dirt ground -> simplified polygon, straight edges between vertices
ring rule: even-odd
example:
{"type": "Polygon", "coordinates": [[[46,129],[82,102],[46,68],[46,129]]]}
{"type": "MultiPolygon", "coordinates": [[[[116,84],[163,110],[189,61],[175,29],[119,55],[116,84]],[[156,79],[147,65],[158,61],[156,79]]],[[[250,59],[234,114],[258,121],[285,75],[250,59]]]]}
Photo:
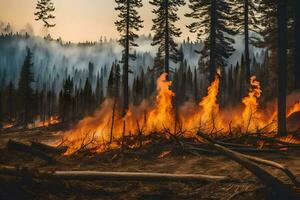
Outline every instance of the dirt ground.
{"type": "MultiPolygon", "coordinates": [[[[268,192],[254,176],[242,167],[234,162],[223,156],[212,156],[204,155],[198,156],[185,154],[161,156],[155,156],[144,158],[140,158],[104,159],[102,155],[91,153],[73,156],[60,156],[55,158],[57,162],[51,165],[29,154],[17,152],[6,149],[6,144],[9,139],[13,139],[17,141],[26,142],[33,140],[49,144],[60,140],[61,135],[55,131],[43,130],[37,130],[33,131],[28,131],[5,133],[0,134],[0,165],[4,165],[34,167],[39,169],[52,170],[86,170],[109,171],[138,172],[160,172],[182,174],[200,174],[228,176],[240,181],[230,182],[216,182],[204,184],[197,183],[165,182],[133,182],[121,181],[117,182],[97,181],[49,181],[33,180],[4,176],[0,176],[0,200],[37,199],[86,199],[129,200],[133,199],[144,200],[157,200],[190,199],[192,200],[203,199],[267,199],[268,192]]],[[[255,156],[279,162],[289,167],[297,177],[300,177],[300,150],[287,153],[265,153],[255,154],[255,156]]],[[[265,168],[270,172],[288,183],[288,179],[280,171],[269,168],[265,168]]]]}

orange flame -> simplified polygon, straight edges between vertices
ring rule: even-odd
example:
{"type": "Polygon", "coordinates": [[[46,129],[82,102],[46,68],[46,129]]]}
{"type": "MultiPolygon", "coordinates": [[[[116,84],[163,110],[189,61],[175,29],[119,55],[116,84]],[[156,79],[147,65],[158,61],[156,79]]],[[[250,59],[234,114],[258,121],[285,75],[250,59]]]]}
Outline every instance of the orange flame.
{"type": "Polygon", "coordinates": [[[253,122],[251,125],[251,120],[259,118],[257,111],[258,109],[258,101],[260,97],[262,92],[259,81],[257,81],[255,76],[252,76],[250,80],[251,87],[250,87],[249,91],[248,96],[244,97],[242,101],[245,107],[243,112],[242,115],[243,123],[245,132],[249,132],[247,131],[253,129],[253,122]]]}
{"type": "Polygon", "coordinates": [[[174,113],[173,109],[172,100],[175,95],[170,89],[169,89],[172,84],[172,82],[171,81],[167,81],[167,74],[165,73],[160,76],[160,77],[157,81],[157,88],[158,94],[156,98],[156,106],[149,113],[146,126],[148,131],[148,132],[157,130],[157,131],[165,129],[163,128],[167,128],[171,129],[172,122],[173,124],[174,122],[174,113]]]}
{"type": "MultiPolygon", "coordinates": [[[[123,133],[132,135],[137,134],[140,130],[145,135],[155,132],[164,132],[165,128],[171,130],[176,124],[173,102],[174,93],[170,89],[172,82],[167,80],[167,74],[162,74],[157,81],[157,95],[153,105],[150,101],[145,100],[137,107],[131,106],[124,117],[120,116],[116,111],[112,124],[112,113],[114,101],[108,98],[101,107],[93,116],[84,118],[71,130],[65,133],[65,137],[67,141],[68,148],[67,155],[71,154],[82,148],[89,148],[101,152],[107,150],[107,148],[118,148],[120,139],[122,138],[123,133]],[[110,144],[111,131],[113,140],[110,144]],[[125,120],[125,131],[122,125],[125,120]]],[[[242,99],[243,107],[237,106],[230,109],[230,113],[221,110],[218,101],[218,97],[220,82],[220,76],[219,72],[208,89],[208,94],[197,104],[189,102],[179,108],[179,119],[185,132],[183,136],[188,137],[194,136],[195,132],[200,129],[212,133],[217,132],[220,134],[226,134],[232,131],[231,126],[243,133],[256,131],[270,125],[277,113],[276,111],[267,115],[265,110],[259,110],[259,99],[262,93],[259,81],[253,76],[250,81],[251,85],[247,96],[242,99]],[[228,127],[229,121],[231,125],[228,127]]],[[[300,103],[298,102],[288,110],[287,116],[300,111],[300,103]]],[[[276,124],[269,127],[273,129],[276,124]]]]}

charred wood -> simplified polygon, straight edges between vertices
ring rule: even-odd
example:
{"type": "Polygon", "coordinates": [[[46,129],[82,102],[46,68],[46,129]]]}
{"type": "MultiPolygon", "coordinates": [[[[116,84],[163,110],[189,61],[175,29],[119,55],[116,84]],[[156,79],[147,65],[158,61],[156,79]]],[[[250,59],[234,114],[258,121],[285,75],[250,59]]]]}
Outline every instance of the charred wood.
{"type": "Polygon", "coordinates": [[[45,153],[28,145],[18,142],[11,140],[9,140],[7,144],[7,148],[11,150],[17,151],[19,152],[28,153],[39,158],[48,162],[49,163],[50,163],[54,162],[53,158],[45,153]]]}

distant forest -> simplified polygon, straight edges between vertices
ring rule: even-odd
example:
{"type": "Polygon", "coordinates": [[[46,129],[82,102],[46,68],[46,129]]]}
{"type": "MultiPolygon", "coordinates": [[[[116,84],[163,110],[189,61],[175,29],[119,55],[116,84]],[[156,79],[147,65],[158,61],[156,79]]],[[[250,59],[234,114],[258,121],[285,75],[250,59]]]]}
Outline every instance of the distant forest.
{"type": "MultiPolygon", "coordinates": [[[[116,0],[116,10],[119,14],[119,19],[115,24],[121,36],[119,41],[101,39],[100,41],[75,44],[64,42],[60,39],[52,39],[50,35],[42,39],[38,39],[26,33],[21,34],[12,31],[6,26],[0,37],[0,125],[13,124],[26,126],[37,121],[49,121],[53,116],[62,122],[75,121],[92,114],[101,104],[105,98],[115,99],[117,111],[124,114],[128,109],[129,105],[139,105],[143,100],[154,97],[156,86],[156,81],[160,74],[164,72],[168,73],[168,77],[173,83],[171,88],[175,94],[174,105],[179,106],[189,101],[199,101],[207,92],[207,88],[213,80],[218,69],[221,73],[219,100],[221,107],[239,104],[248,91],[250,78],[254,74],[260,82],[263,93],[260,102],[263,107],[270,101],[277,98],[282,105],[279,109],[279,113],[285,113],[285,101],[286,95],[300,89],[300,67],[299,20],[300,0],[281,1],[275,0],[214,0],[206,1],[190,0],[186,2],[182,0],[153,0],[149,2],[154,6],[153,35],[139,37],[136,32],[143,27],[143,22],[136,9],[142,6],[141,0],[126,1],[116,0]],[[179,18],[177,14],[178,8],[187,3],[191,11],[185,15],[192,20],[187,26],[193,34],[197,34],[197,42],[193,42],[187,39],[181,43],[177,42],[181,35],[180,29],[175,25],[179,18]],[[48,47],[58,48],[82,49],[75,54],[69,53],[70,60],[63,55],[54,57],[61,59],[53,61],[50,57],[54,55],[48,47]],[[89,48],[96,51],[96,53],[87,50],[86,54],[94,54],[89,61],[86,56],[80,56],[89,48]],[[77,58],[76,62],[72,63],[72,55],[77,58]],[[149,49],[139,51],[140,47],[149,49]],[[42,49],[43,57],[39,59],[42,49]],[[145,41],[149,41],[147,45],[143,45],[145,41]],[[97,55],[102,58],[97,60],[97,55]]],[[[279,129],[285,126],[281,118],[279,129]]]]}

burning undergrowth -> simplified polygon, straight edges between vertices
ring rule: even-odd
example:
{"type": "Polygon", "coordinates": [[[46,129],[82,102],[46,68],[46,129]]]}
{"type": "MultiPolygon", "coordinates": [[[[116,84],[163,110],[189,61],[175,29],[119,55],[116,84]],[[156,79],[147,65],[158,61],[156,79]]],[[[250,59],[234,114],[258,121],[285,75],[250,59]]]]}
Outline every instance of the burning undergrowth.
{"type": "MultiPolygon", "coordinates": [[[[123,118],[116,111],[113,115],[114,100],[108,99],[102,104],[100,109],[92,116],[84,118],[71,130],[64,133],[65,144],[69,147],[66,155],[72,154],[83,148],[87,148],[97,152],[101,152],[122,147],[126,136],[136,136],[136,138],[144,137],[143,140],[132,141],[129,146],[132,148],[139,146],[144,143],[149,143],[151,139],[144,139],[148,136],[154,133],[159,133],[163,135],[167,138],[178,134],[183,137],[188,138],[196,137],[196,132],[201,131],[214,137],[218,136],[239,135],[262,132],[273,133],[276,129],[276,120],[277,112],[275,108],[275,103],[262,110],[259,106],[259,99],[262,93],[259,81],[253,76],[250,81],[251,85],[247,96],[242,99],[242,106],[221,109],[218,103],[218,99],[220,80],[219,72],[208,89],[208,94],[198,104],[190,102],[185,104],[178,109],[178,117],[175,113],[173,105],[173,99],[175,95],[170,89],[172,82],[167,80],[167,74],[162,74],[157,81],[157,93],[155,101],[144,101],[137,107],[131,106],[126,114],[123,118]]],[[[287,118],[300,111],[300,101],[288,108],[287,118]]],[[[293,140],[291,137],[287,139],[293,140]]]]}

